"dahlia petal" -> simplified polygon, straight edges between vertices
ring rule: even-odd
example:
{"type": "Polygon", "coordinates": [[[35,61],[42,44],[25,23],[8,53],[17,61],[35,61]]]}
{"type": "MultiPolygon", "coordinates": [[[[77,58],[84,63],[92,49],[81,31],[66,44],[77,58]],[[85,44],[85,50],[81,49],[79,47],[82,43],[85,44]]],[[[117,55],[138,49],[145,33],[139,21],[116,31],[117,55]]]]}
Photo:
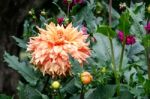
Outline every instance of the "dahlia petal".
{"type": "Polygon", "coordinates": [[[32,55],[31,61],[35,66],[36,64],[36,68],[39,68],[43,74],[48,74],[52,76],[52,77],[61,76],[66,76],[66,75],[71,73],[70,68],[71,70],[71,65],[69,61],[69,55],[70,55],[74,58],[82,65],[83,65],[83,63],[90,55],[90,50],[88,47],[89,43],[86,43],[86,39],[88,38],[88,35],[83,35],[82,31],[78,31],[77,28],[74,28],[71,22],[66,28],[62,25],[57,25],[57,26],[53,23],[48,24],[50,25],[46,25],[46,30],[37,27],[40,33],[39,32],[38,36],[32,37],[30,39],[27,46],[27,51],[31,52],[31,57],[32,55]]]}

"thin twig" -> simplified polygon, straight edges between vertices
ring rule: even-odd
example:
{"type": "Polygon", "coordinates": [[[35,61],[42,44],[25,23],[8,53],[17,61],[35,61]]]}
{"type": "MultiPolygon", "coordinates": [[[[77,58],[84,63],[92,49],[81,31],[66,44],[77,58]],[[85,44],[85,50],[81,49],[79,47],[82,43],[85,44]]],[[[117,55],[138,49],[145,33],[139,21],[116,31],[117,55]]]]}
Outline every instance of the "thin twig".
{"type": "Polygon", "coordinates": [[[111,26],[112,20],[111,22],[112,18],[112,14],[111,16],[112,10],[112,0],[109,0],[109,26],[111,26]]]}

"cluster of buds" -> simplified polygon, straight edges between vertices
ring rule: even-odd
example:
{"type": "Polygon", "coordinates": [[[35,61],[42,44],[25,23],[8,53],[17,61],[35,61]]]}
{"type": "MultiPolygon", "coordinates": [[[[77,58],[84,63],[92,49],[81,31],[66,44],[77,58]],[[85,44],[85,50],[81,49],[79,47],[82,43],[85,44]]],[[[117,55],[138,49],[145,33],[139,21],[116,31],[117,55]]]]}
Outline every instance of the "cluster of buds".
{"type": "MultiPolygon", "coordinates": [[[[132,35],[127,35],[125,41],[126,45],[130,45],[135,44],[136,41],[134,36],[132,35]]],[[[119,41],[123,43],[125,36],[124,38],[124,33],[122,31],[118,31],[118,37],[119,41]]]]}

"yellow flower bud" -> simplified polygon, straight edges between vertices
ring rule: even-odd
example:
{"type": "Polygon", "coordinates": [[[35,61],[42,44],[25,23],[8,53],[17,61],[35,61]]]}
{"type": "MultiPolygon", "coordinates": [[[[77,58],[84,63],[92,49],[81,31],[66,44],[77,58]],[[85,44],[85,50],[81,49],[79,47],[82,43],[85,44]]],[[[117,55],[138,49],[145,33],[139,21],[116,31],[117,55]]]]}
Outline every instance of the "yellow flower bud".
{"type": "Polygon", "coordinates": [[[93,78],[91,74],[89,72],[85,71],[83,72],[82,72],[80,76],[81,82],[85,85],[90,84],[92,82],[93,78]]]}
{"type": "Polygon", "coordinates": [[[59,89],[60,87],[60,83],[58,81],[54,81],[51,85],[52,88],[55,89],[59,89]]]}
{"type": "Polygon", "coordinates": [[[150,13],[150,4],[147,9],[148,13],[150,13]]]}
{"type": "Polygon", "coordinates": [[[41,11],[41,15],[46,15],[46,12],[45,11],[41,11]]]}
{"type": "Polygon", "coordinates": [[[106,73],[107,69],[106,71],[106,67],[103,67],[101,71],[102,73],[106,73]]]}

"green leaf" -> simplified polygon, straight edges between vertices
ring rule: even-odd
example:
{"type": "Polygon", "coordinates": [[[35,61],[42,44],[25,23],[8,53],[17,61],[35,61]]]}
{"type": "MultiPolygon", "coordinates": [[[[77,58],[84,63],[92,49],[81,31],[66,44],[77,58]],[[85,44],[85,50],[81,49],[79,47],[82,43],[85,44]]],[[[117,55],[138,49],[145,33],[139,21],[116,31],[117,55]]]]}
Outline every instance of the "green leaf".
{"type": "Polygon", "coordinates": [[[98,87],[94,89],[90,89],[85,95],[85,99],[108,99],[113,97],[115,93],[116,87],[115,85],[107,85],[103,86],[98,86],[98,87]]]}
{"type": "Polygon", "coordinates": [[[144,47],[138,42],[135,43],[135,44],[131,46],[127,46],[128,50],[128,53],[127,53],[129,57],[133,57],[131,56],[142,53],[144,51],[144,47]]]}
{"type": "Polygon", "coordinates": [[[48,99],[47,96],[46,96],[42,94],[36,89],[28,85],[27,85],[25,86],[23,87],[25,88],[21,88],[23,89],[19,91],[19,99],[48,99]]]}
{"type": "Polygon", "coordinates": [[[27,46],[26,42],[21,39],[14,36],[11,37],[16,41],[18,46],[24,49],[28,48],[27,47],[26,44],[27,46]]]}
{"type": "Polygon", "coordinates": [[[70,60],[72,67],[71,65],[72,71],[72,72],[74,75],[78,75],[77,74],[82,72],[83,71],[83,67],[79,64],[79,62],[71,57],[70,56],[70,60]]]}
{"type": "Polygon", "coordinates": [[[126,90],[120,92],[120,97],[119,95],[118,99],[134,99],[133,95],[128,91],[124,91],[126,90]]]}
{"type": "Polygon", "coordinates": [[[147,94],[150,94],[150,80],[146,80],[144,83],[144,89],[147,94]]]}
{"type": "Polygon", "coordinates": [[[124,32],[126,36],[128,33],[129,35],[130,23],[129,19],[130,17],[128,12],[127,12],[123,12],[119,20],[119,22],[118,29],[124,32]]]}
{"type": "Polygon", "coordinates": [[[128,9],[130,15],[133,21],[132,23],[133,23],[132,27],[131,28],[131,32],[132,32],[140,38],[142,34],[145,34],[145,31],[143,27],[144,27],[144,26],[140,24],[141,20],[143,21],[143,19],[139,18],[140,17],[135,14],[134,13],[131,9],[128,9]]]}
{"type": "Polygon", "coordinates": [[[42,99],[49,99],[47,95],[42,94],[42,99]]]}
{"type": "Polygon", "coordinates": [[[134,87],[136,88],[131,88],[130,92],[135,96],[137,97],[141,96],[144,92],[144,89],[142,87],[138,86],[134,87]]]}
{"type": "MultiPolygon", "coordinates": [[[[104,66],[111,66],[111,59],[112,55],[111,54],[110,43],[108,37],[102,34],[100,34],[96,33],[95,35],[94,33],[94,38],[95,36],[97,42],[94,46],[93,44],[93,49],[95,56],[97,59],[97,65],[104,66]]],[[[121,49],[121,45],[120,47],[115,39],[113,39],[113,44],[114,50],[115,60],[116,66],[119,65],[119,61],[121,49]]],[[[124,65],[123,69],[125,67],[128,61],[126,54],[124,54],[123,67],[124,65]]]]}
{"type": "Polygon", "coordinates": [[[64,12],[60,6],[55,2],[52,2],[58,9],[59,10],[61,15],[64,16],[66,16],[65,12],[64,12]]]}
{"type": "Polygon", "coordinates": [[[99,33],[102,33],[104,35],[109,37],[109,36],[113,38],[115,35],[116,34],[109,26],[105,25],[100,25],[97,29],[98,34],[99,33]]]}
{"type": "Polygon", "coordinates": [[[80,99],[80,94],[78,95],[74,94],[76,95],[74,95],[70,98],[68,99],[80,99]]]}
{"type": "Polygon", "coordinates": [[[4,94],[0,94],[0,99],[14,99],[12,98],[11,97],[4,94]]]}
{"type": "Polygon", "coordinates": [[[137,72],[135,68],[133,67],[129,70],[124,71],[124,76],[126,81],[129,83],[131,82],[131,79],[132,79],[136,80],[134,78],[136,74],[137,72]],[[132,76],[133,78],[131,78],[132,76]]]}
{"type": "Polygon", "coordinates": [[[73,79],[72,79],[67,83],[65,85],[61,90],[61,92],[66,92],[72,94],[73,94],[78,91],[79,88],[80,90],[81,86],[80,80],[74,77],[73,79]]]}
{"type": "Polygon", "coordinates": [[[150,35],[145,35],[142,40],[142,42],[145,48],[146,48],[150,47],[150,35]]]}
{"type": "Polygon", "coordinates": [[[87,25],[88,30],[91,34],[94,30],[95,32],[96,26],[97,28],[97,23],[98,23],[95,16],[94,15],[91,8],[89,7],[91,5],[87,5],[89,6],[82,7],[83,8],[79,10],[77,14],[76,12],[76,16],[75,14],[74,19],[72,23],[74,23],[75,26],[79,26],[78,25],[83,23],[85,21],[87,25]]]}
{"type": "MultiPolygon", "coordinates": [[[[111,14],[113,15],[111,16],[118,19],[120,16],[118,12],[113,8],[112,9],[111,14]]],[[[106,7],[107,12],[109,12],[109,5],[103,1],[102,2],[106,7]]]]}
{"type": "Polygon", "coordinates": [[[9,67],[10,67],[17,71],[23,76],[26,81],[33,85],[35,85],[37,82],[39,78],[38,77],[38,76],[31,66],[29,66],[24,62],[19,62],[17,57],[15,56],[11,56],[9,53],[5,52],[4,57],[5,62],[7,62],[9,67]]]}

